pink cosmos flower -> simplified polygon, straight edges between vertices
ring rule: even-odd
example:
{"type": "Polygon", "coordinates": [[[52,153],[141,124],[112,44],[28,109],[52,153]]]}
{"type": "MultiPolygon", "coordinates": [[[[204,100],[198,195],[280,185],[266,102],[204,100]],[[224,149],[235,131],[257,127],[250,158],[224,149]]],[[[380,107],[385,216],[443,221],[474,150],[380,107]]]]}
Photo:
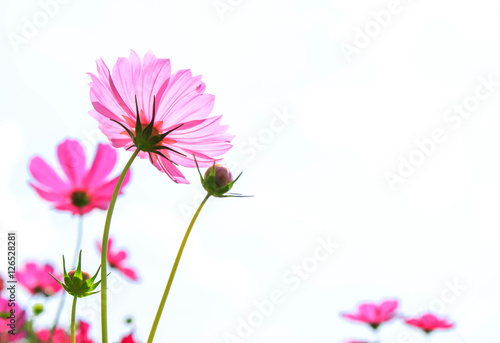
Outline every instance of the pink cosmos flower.
{"type": "MultiPolygon", "coordinates": [[[[108,177],[117,161],[117,151],[107,144],[99,144],[92,165],[87,168],[85,154],[82,146],[77,140],[67,139],[57,146],[57,155],[59,163],[64,173],[62,178],[42,158],[37,156],[31,159],[28,169],[36,182],[30,184],[40,197],[52,203],[56,209],[82,215],[87,213],[96,208],[107,209],[119,177],[109,180],[108,177]]],[[[128,182],[131,174],[127,173],[121,188],[121,191],[128,182]]]]}
{"type": "MultiPolygon", "coordinates": [[[[75,338],[77,343],[94,343],[88,336],[88,332],[90,325],[84,321],[80,321],[75,334],[75,338]]],[[[54,332],[51,343],[71,343],[71,334],[60,328],[57,328],[54,332]]],[[[35,334],[40,342],[45,343],[49,341],[50,335],[50,330],[46,329],[42,329],[35,334]]]]}
{"type": "Polygon", "coordinates": [[[221,116],[209,117],[214,105],[214,95],[204,93],[205,85],[201,80],[201,76],[192,76],[191,70],[181,70],[171,74],[170,60],[166,59],[157,59],[152,52],[148,52],[142,60],[132,49],[129,58],[119,58],[111,73],[102,59],[97,61],[98,75],[89,74],[92,80],[90,84],[90,97],[94,110],[90,111],[90,115],[99,121],[99,127],[115,148],[139,149],[141,158],[148,157],[157,169],[165,173],[176,183],[189,183],[175,165],[187,167],[195,167],[193,154],[201,167],[208,167],[231,148],[230,142],[233,136],[226,133],[228,126],[221,125],[221,116]]]}
{"type": "Polygon", "coordinates": [[[0,342],[14,342],[18,341],[22,339],[26,336],[26,332],[22,330],[22,328],[26,321],[25,311],[20,308],[16,302],[14,306],[9,306],[9,300],[2,298],[0,298],[0,317],[0,342]],[[13,329],[13,328],[9,326],[11,323],[11,318],[8,318],[11,314],[11,310],[14,310],[15,322],[15,335],[10,334],[9,331],[13,329]],[[6,319],[4,315],[8,315],[6,319]]]}
{"type": "Polygon", "coordinates": [[[405,319],[405,322],[410,325],[418,328],[422,330],[427,333],[429,333],[436,329],[447,329],[451,328],[455,325],[445,319],[439,318],[433,314],[427,313],[415,318],[409,318],[405,319]]]}
{"type": "Polygon", "coordinates": [[[361,304],[358,308],[358,312],[352,314],[346,313],[340,314],[345,318],[355,321],[369,324],[373,329],[377,329],[379,325],[383,323],[392,319],[395,315],[395,311],[398,306],[398,302],[395,300],[387,300],[379,304],[367,303],[361,304]]]}
{"type": "Polygon", "coordinates": [[[133,337],[133,333],[130,333],[130,334],[126,336],[121,339],[120,343],[138,343],[138,341],[135,341],[133,337]]]}
{"type": "MultiPolygon", "coordinates": [[[[113,241],[112,238],[109,238],[108,245],[108,250],[107,259],[110,267],[114,268],[118,270],[126,277],[134,281],[138,281],[138,277],[135,271],[130,268],[125,266],[125,261],[127,257],[127,253],[123,250],[113,251],[112,248],[113,241]]],[[[100,253],[102,252],[102,245],[100,242],[96,242],[97,247],[100,253]]]]}
{"type": "Polygon", "coordinates": [[[59,278],[62,275],[54,273],[54,269],[50,264],[42,265],[38,265],[33,262],[29,262],[24,267],[24,268],[16,272],[15,276],[17,281],[23,286],[32,294],[42,294],[48,297],[61,290],[62,288],[50,275],[49,273],[59,278]]]}

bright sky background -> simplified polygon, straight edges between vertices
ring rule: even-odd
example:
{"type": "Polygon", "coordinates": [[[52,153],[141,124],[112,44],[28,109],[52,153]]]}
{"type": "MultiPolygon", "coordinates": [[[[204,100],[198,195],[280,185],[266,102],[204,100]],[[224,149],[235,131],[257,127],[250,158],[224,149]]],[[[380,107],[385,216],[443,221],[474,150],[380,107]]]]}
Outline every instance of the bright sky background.
{"type": "MultiPolygon", "coordinates": [[[[106,140],[89,114],[89,72],[96,73],[95,60],[102,57],[110,67],[132,48],[142,56],[150,49],[159,57],[171,59],[172,70],[190,68],[195,75],[202,74],[209,93],[217,95],[213,114],[221,114],[236,137],[225,161],[244,174],[233,190],[256,197],[245,199],[210,199],[193,230],[160,323],[156,342],[222,343],[224,333],[236,334],[238,323],[256,311],[255,303],[270,300],[275,289],[284,293],[283,301],[244,342],[336,343],[348,338],[371,339],[368,328],[340,319],[339,312],[353,310],[358,303],[396,297],[401,301],[400,313],[412,315],[430,307],[458,324],[456,331],[436,333],[432,343],[498,342],[500,338],[500,235],[500,83],[499,6],[494,0],[466,1],[397,0],[361,1],[219,0],[226,12],[217,12],[213,0],[168,1],[60,1],[58,7],[44,7],[52,14],[45,23],[43,6],[48,0],[0,1],[2,17],[0,49],[0,131],[2,139],[0,179],[0,229],[3,250],[7,230],[18,231],[19,265],[34,259],[60,266],[62,254],[73,256],[77,219],[54,211],[28,187],[27,163],[37,153],[55,165],[55,146],[67,136],[82,140],[91,156],[98,141],[106,140]],[[338,243],[331,255],[314,269],[310,266],[320,238],[338,243]],[[305,262],[310,271],[299,285],[290,279],[295,267],[305,262]],[[34,23],[36,32],[26,28],[34,23]]],[[[110,338],[113,343],[132,329],[123,322],[129,314],[134,318],[136,337],[145,342],[192,209],[203,195],[195,170],[181,169],[192,185],[176,185],[144,159],[133,164],[133,180],[117,203],[111,230],[117,245],[130,251],[130,264],[139,270],[141,283],[129,283],[113,273],[115,287],[109,307],[110,338]]],[[[84,219],[83,269],[96,270],[100,260],[94,243],[101,238],[105,212],[96,210],[84,219]]],[[[396,321],[381,328],[382,343],[422,342],[420,333],[396,321]],[[402,339],[407,333],[414,341],[402,339]]],[[[100,341],[99,295],[79,301],[79,317],[92,323],[92,337],[100,341]]],[[[58,298],[46,301],[48,311],[36,325],[51,324],[58,298]]],[[[118,171],[131,154],[121,150],[118,171]]],[[[69,300],[61,323],[69,326],[69,300]]],[[[18,291],[22,302],[27,303],[27,293],[18,291]]],[[[0,261],[2,275],[7,264],[0,261]]]]}

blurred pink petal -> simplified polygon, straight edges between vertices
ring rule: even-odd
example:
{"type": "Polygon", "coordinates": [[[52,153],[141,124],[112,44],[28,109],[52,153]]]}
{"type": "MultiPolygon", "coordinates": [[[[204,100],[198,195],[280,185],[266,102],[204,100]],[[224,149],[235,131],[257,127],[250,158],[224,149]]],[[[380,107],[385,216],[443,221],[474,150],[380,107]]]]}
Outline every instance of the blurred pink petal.
{"type": "Polygon", "coordinates": [[[63,288],[50,276],[49,272],[57,278],[61,278],[62,274],[55,273],[53,267],[48,264],[44,265],[39,265],[33,262],[28,262],[25,266],[16,272],[15,277],[18,282],[32,294],[41,294],[46,296],[50,296],[60,291],[63,288]]]}
{"type": "MultiPolygon", "coordinates": [[[[83,215],[96,208],[105,210],[109,205],[118,177],[110,179],[109,175],[117,162],[117,151],[107,144],[99,144],[94,160],[91,166],[87,169],[85,156],[83,148],[77,140],[66,139],[57,146],[57,155],[60,166],[64,173],[64,178],[60,177],[42,158],[37,156],[30,160],[29,169],[34,181],[29,184],[42,199],[51,202],[54,208],[61,211],[66,211],[76,214],[83,215]]],[[[121,195],[130,178],[130,172],[126,175],[120,191],[121,195]]]]}
{"type": "MultiPolygon", "coordinates": [[[[136,272],[131,268],[125,266],[127,255],[126,251],[120,250],[114,251],[113,246],[113,239],[109,237],[108,244],[108,251],[107,260],[111,268],[113,268],[119,271],[126,277],[134,281],[138,281],[138,277],[136,272]]],[[[102,245],[100,242],[96,242],[96,245],[99,252],[103,251],[102,250],[102,245]]]]}
{"type": "Polygon", "coordinates": [[[427,333],[429,333],[436,329],[446,329],[453,328],[454,324],[445,319],[438,317],[431,313],[426,313],[419,317],[413,318],[409,318],[405,319],[405,322],[410,325],[418,328],[422,330],[427,333]]]}
{"type": "Polygon", "coordinates": [[[132,333],[126,336],[121,339],[120,343],[138,343],[138,341],[134,340],[133,335],[132,333]]]}
{"type": "MultiPolygon", "coordinates": [[[[88,332],[90,325],[84,321],[80,321],[75,332],[76,343],[94,343],[88,336],[88,332]]],[[[56,328],[52,337],[51,343],[71,343],[71,334],[60,328],[56,328]]],[[[37,330],[36,335],[39,341],[43,343],[48,343],[50,336],[50,330],[46,329],[42,329],[38,331],[37,330]]]]}
{"type": "Polygon", "coordinates": [[[341,316],[347,319],[368,324],[374,329],[377,329],[379,325],[394,318],[396,310],[398,306],[398,302],[395,300],[386,300],[379,304],[368,303],[364,303],[358,306],[358,311],[354,313],[342,313],[341,316]]]}

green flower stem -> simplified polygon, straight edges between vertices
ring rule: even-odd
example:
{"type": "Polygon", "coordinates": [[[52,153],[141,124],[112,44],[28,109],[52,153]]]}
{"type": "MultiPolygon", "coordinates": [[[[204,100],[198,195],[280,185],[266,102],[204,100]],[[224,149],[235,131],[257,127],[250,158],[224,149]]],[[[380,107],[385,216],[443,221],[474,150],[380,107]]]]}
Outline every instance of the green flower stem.
{"type": "Polygon", "coordinates": [[[101,314],[102,336],[102,343],[108,343],[107,334],[107,262],[108,242],[110,226],[112,216],[117,197],[126,174],[134,160],[140,151],[139,149],[136,149],[125,166],[120,176],[111,199],[107,214],[103,233],[101,259],[101,266],[102,270],[101,273],[102,277],[101,292],[101,314]]]}
{"type": "Polygon", "coordinates": [[[175,274],[190,233],[197,218],[202,208],[210,196],[211,195],[207,194],[194,215],[187,230],[179,250],[175,261],[167,284],[162,298],[149,336],[147,343],[152,343],[158,324],[170,290],[175,274]]]}
{"type": "Polygon", "coordinates": [[[76,269],[78,258],[79,253],[82,240],[83,222],[83,215],[80,214],[78,218],[78,226],[77,239],[75,248],[73,261],[72,264],[73,268],[72,270],[76,269]]]}
{"type": "MultiPolygon", "coordinates": [[[[72,269],[76,269],[77,261],[82,239],[83,225],[83,216],[81,213],[78,217],[78,228],[76,244],[75,249],[73,263],[71,264],[75,267],[72,269]]],[[[49,342],[51,342],[55,331],[57,326],[64,306],[66,293],[63,289],[62,293],[54,322],[51,329],[49,338],[49,342]]]]}
{"type": "Polygon", "coordinates": [[[74,298],[72,306],[71,325],[71,341],[72,343],[76,343],[75,328],[76,307],[77,300],[77,296],[74,296],[74,298]]]}

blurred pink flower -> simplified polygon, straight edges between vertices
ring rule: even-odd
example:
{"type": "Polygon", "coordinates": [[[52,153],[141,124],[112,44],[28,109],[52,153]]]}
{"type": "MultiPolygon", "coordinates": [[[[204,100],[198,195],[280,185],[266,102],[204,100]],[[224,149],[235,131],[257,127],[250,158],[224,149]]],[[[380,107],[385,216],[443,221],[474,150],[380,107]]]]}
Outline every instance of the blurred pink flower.
{"type": "MultiPolygon", "coordinates": [[[[91,166],[87,169],[86,162],[86,157],[82,146],[77,140],[67,139],[58,145],[57,150],[58,161],[64,173],[63,178],[39,156],[32,158],[29,165],[30,172],[35,182],[30,184],[42,198],[52,203],[56,209],[82,215],[87,213],[96,208],[106,210],[109,205],[118,177],[109,180],[108,177],[117,161],[117,151],[107,144],[99,144],[95,157],[91,166]]],[[[121,191],[128,182],[131,174],[127,173],[122,186],[121,191]]]]}
{"type": "Polygon", "coordinates": [[[88,113],[99,122],[99,127],[115,148],[123,147],[134,150],[139,147],[141,158],[149,157],[155,168],[167,174],[175,183],[189,183],[175,165],[187,167],[195,167],[193,154],[201,167],[208,167],[231,148],[230,142],[233,136],[226,133],[228,126],[221,125],[221,116],[209,117],[214,105],[214,95],[204,93],[205,85],[200,76],[193,77],[190,70],[181,70],[171,75],[170,59],[157,59],[152,52],[148,52],[142,60],[132,49],[129,58],[119,58],[111,73],[102,59],[97,60],[97,75],[89,74],[92,80],[90,84],[90,98],[94,109],[88,113]],[[150,123],[150,129],[146,130],[150,123]]]}
{"type": "MultiPolygon", "coordinates": [[[[134,270],[124,265],[127,257],[127,252],[124,250],[113,251],[112,243],[113,245],[113,239],[109,237],[108,246],[108,250],[107,259],[110,267],[114,268],[120,271],[123,275],[132,280],[138,281],[138,276],[134,270]]],[[[102,252],[102,246],[101,242],[96,242],[97,247],[100,253],[102,252]]]]}
{"type": "Polygon", "coordinates": [[[18,306],[17,301],[13,306],[9,306],[9,301],[6,299],[0,297],[0,314],[6,314],[7,318],[4,318],[4,315],[0,316],[0,342],[15,342],[20,340],[26,336],[26,332],[22,330],[23,326],[26,322],[26,318],[25,311],[18,306]],[[7,317],[11,315],[11,310],[14,310],[15,322],[15,335],[11,334],[8,332],[14,328],[8,326],[11,325],[11,318],[7,317]]]}
{"type": "Polygon", "coordinates": [[[59,274],[54,273],[54,269],[50,264],[42,265],[38,265],[33,262],[28,262],[24,267],[24,268],[16,272],[15,276],[16,280],[32,294],[42,294],[49,297],[63,288],[50,276],[49,272],[56,277],[63,277],[59,274]]]}
{"type": "MultiPolygon", "coordinates": [[[[88,332],[90,325],[84,321],[80,321],[75,334],[75,338],[77,343],[94,343],[88,336],[88,332]]],[[[57,328],[54,332],[51,343],[71,343],[71,334],[60,328],[57,328]]],[[[50,337],[50,330],[46,329],[40,329],[36,334],[38,340],[44,343],[48,342],[50,337]]]]}
{"type": "Polygon", "coordinates": [[[358,308],[358,312],[353,314],[345,313],[341,314],[344,318],[360,322],[369,324],[373,329],[377,329],[380,324],[387,321],[391,320],[395,315],[395,311],[398,306],[398,302],[395,300],[386,300],[379,304],[367,303],[362,303],[358,308]]]}
{"type": "Polygon", "coordinates": [[[427,313],[415,318],[409,318],[405,319],[405,322],[410,325],[418,328],[422,330],[427,333],[429,333],[436,329],[447,329],[451,328],[455,325],[445,319],[439,318],[433,314],[427,313]]]}
{"type": "Polygon", "coordinates": [[[120,343],[138,343],[138,341],[134,340],[133,335],[133,333],[130,333],[130,334],[126,336],[121,339],[120,343]]]}

